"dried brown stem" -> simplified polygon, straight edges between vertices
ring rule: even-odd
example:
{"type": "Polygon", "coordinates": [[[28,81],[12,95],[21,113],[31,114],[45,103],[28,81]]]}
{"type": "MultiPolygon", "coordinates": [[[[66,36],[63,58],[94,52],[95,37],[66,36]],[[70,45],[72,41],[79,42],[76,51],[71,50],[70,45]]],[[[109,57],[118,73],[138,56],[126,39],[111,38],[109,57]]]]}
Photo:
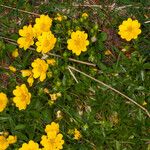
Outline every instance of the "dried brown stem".
{"type": "Polygon", "coordinates": [[[76,82],[77,84],[78,82],[78,81],[71,69],[68,67],[68,69],[70,73],[76,82]]]}
{"type": "Polygon", "coordinates": [[[15,8],[10,6],[3,5],[1,4],[0,6],[8,9],[14,10],[25,13],[32,15],[39,16],[41,15],[39,14],[27,11],[20,9],[15,8]]]}
{"type": "MultiPolygon", "coordinates": [[[[105,7],[108,7],[112,9],[110,10],[121,10],[129,7],[133,7],[137,9],[142,8],[140,6],[128,5],[121,6],[119,7],[115,7],[115,4],[113,4],[105,7]]],[[[74,4],[73,7],[88,7],[99,8],[103,8],[104,6],[100,5],[94,5],[86,4],[80,5],[82,4],[74,4]]],[[[144,9],[148,9],[149,11],[150,7],[144,7],[144,9]]]]}
{"type": "MultiPolygon", "coordinates": [[[[4,5],[1,4],[0,7],[3,7],[9,9],[16,10],[20,12],[26,13],[32,15],[39,16],[41,15],[33,12],[31,12],[20,9],[15,8],[10,6],[4,5]]],[[[133,5],[128,5],[117,7],[115,7],[115,3],[109,6],[106,7],[108,7],[112,10],[121,10],[129,7],[133,7],[137,9],[141,8],[137,6],[136,7],[133,5]]],[[[71,6],[76,7],[89,7],[98,8],[102,9],[104,7],[101,5],[81,5],[75,4],[71,6]]],[[[145,9],[150,10],[150,7],[142,7],[145,9]]],[[[143,23],[149,23],[150,21],[146,21],[143,23]]]]}

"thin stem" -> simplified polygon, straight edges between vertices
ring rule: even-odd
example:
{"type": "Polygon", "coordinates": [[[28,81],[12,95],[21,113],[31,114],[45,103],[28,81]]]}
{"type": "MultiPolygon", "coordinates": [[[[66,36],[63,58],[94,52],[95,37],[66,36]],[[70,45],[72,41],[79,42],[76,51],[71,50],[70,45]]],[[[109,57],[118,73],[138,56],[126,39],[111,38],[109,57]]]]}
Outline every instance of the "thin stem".
{"type": "MultiPolygon", "coordinates": [[[[15,40],[2,36],[0,36],[1,39],[2,37],[2,39],[14,42],[16,42],[15,40]]],[[[18,43],[16,43],[16,44],[17,44],[18,43]]]]}
{"type": "Polygon", "coordinates": [[[150,20],[143,22],[147,24],[148,23],[150,23],[150,20]]]}
{"type": "Polygon", "coordinates": [[[85,5],[79,4],[74,4],[73,7],[89,7],[102,8],[102,5],[96,5],[84,4],[85,5]]]}
{"type": "Polygon", "coordinates": [[[99,80],[98,80],[87,74],[71,66],[68,66],[69,68],[87,77],[95,81],[104,86],[117,93],[128,100],[129,101],[137,106],[145,112],[150,119],[150,114],[147,109],[142,106],[129,97],[119,91],[112,87],[99,80]]]}
{"type": "Polygon", "coordinates": [[[31,15],[40,16],[40,14],[35,13],[27,11],[20,9],[15,8],[10,6],[3,5],[1,4],[0,6],[8,9],[16,10],[20,12],[26,13],[31,15]]]}
{"type": "MultiPolygon", "coordinates": [[[[0,7],[3,7],[9,9],[16,10],[20,12],[26,13],[31,15],[40,16],[40,14],[32,12],[27,11],[20,9],[15,8],[10,6],[4,5],[1,4],[0,7]]],[[[115,7],[115,4],[113,4],[109,6],[106,6],[112,9],[110,10],[120,10],[130,7],[135,6],[133,5],[128,5],[117,7],[115,7]]],[[[90,7],[101,8],[102,10],[103,6],[101,5],[79,5],[75,4],[75,5],[72,6],[75,7],[90,7]]],[[[144,7],[142,8],[146,9],[150,10],[150,7],[144,7]]],[[[143,23],[150,23],[150,21],[146,21],[143,23]]],[[[133,7],[137,9],[141,8],[142,7],[133,7]]]]}
{"type": "Polygon", "coordinates": [[[78,82],[78,80],[77,79],[69,67],[68,68],[68,69],[70,73],[76,82],[77,84],[78,82]]]}
{"type": "MultiPolygon", "coordinates": [[[[128,5],[121,6],[119,7],[115,7],[115,4],[111,4],[113,5],[105,6],[111,8],[111,10],[121,10],[129,7],[133,7],[137,9],[142,8],[140,6],[128,5]]],[[[86,4],[80,5],[82,4],[74,4],[73,7],[88,7],[99,8],[103,8],[103,6],[101,5],[94,5],[86,4]]],[[[149,11],[150,7],[143,7],[144,9],[148,9],[149,11]]]]}
{"type": "Polygon", "coordinates": [[[70,61],[78,63],[83,64],[90,66],[96,67],[96,64],[91,63],[83,61],[77,60],[72,58],[68,58],[70,61]]]}
{"type": "MultiPolygon", "coordinates": [[[[138,6],[130,5],[126,5],[124,6],[116,7],[115,10],[121,10],[126,8],[131,7],[138,9],[142,7],[138,6]]],[[[148,9],[149,11],[150,7],[143,7],[144,9],[148,9]]]]}

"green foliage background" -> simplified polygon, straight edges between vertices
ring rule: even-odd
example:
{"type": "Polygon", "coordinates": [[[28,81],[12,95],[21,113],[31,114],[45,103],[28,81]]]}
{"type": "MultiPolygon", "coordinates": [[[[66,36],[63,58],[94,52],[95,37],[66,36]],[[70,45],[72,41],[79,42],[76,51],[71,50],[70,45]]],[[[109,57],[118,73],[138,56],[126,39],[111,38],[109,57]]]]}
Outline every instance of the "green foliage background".
{"type": "Polygon", "coordinates": [[[92,80],[74,71],[74,73],[79,83],[76,83],[67,68],[70,65],[110,85],[132,98],[141,105],[147,101],[146,109],[150,110],[150,71],[149,73],[150,66],[149,62],[150,50],[149,35],[150,23],[145,23],[149,18],[149,9],[146,9],[149,4],[147,0],[142,1],[121,0],[115,1],[115,8],[126,5],[133,5],[120,10],[111,10],[109,6],[113,5],[114,1],[97,1],[103,8],[93,7],[76,7],[72,4],[84,5],[83,0],[73,1],[57,1],[53,0],[48,3],[44,1],[30,0],[4,0],[0,2],[0,92],[6,93],[9,98],[9,103],[4,112],[0,113],[0,131],[7,131],[14,135],[17,135],[18,139],[17,143],[8,148],[9,150],[17,149],[23,143],[32,140],[39,142],[41,137],[44,133],[45,125],[53,121],[59,122],[61,131],[64,137],[65,142],[64,149],[71,150],[133,150],[149,150],[148,146],[150,142],[150,120],[143,111],[136,106],[120,96],[92,80]],[[26,79],[21,76],[20,70],[28,68],[34,59],[42,55],[32,50],[25,51],[19,48],[19,57],[15,59],[11,57],[11,52],[18,47],[1,38],[3,36],[14,40],[18,40],[18,30],[29,23],[33,23],[36,16],[1,7],[1,5],[5,5],[35,13],[42,14],[47,14],[51,17],[55,17],[57,13],[66,15],[68,19],[61,22],[54,21],[52,29],[58,39],[55,47],[52,52],[61,55],[63,59],[48,56],[56,59],[57,65],[48,69],[53,73],[53,78],[47,78],[45,82],[41,83],[37,81],[34,84],[29,90],[32,94],[32,101],[25,111],[20,111],[12,104],[12,92],[16,86],[22,83],[26,83],[26,79]],[[89,34],[90,45],[87,52],[82,54],[78,57],[72,54],[66,47],[66,42],[69,37],[68,30],[76,30],[79,29],[84,30],[89,34]],[[141,23],[142,33],[137,40],[129,42],[120,39],[117,34],[119,25],[129,17],[136,19],[141,23]],[[54,105],[49,105],[48,101],[49,97],[43,91],[44,88],[48,88],[50,93],[61,92],[62,96],[56,101],[54,105]],[[68,130],[76,128],[80,129],[82,136],[81,140],[77,141],[73,139],[73,135],[68,135],[68,130]],[[79,60],[86,61],[96,64],[96,67],[89,66],[69,61],[69,57],[79,60]],[[82,12],[86,12],[90,15],[87,21],[82,21],[81,16],[82,12]],[[18,70],[15,74],[6,68],[10,65],[15,66],[18,70]],[[62,113],[63,119],[57,119],[56,113],[59,109],[62,113]],[[113,55],[106,56],[104,52],[109,49],[113,55]],[[92,43],[91,39],[94,35],[98,40],[92,43]],[[127,49],[126,53],[122,52],[121,49],[127,49]]]}

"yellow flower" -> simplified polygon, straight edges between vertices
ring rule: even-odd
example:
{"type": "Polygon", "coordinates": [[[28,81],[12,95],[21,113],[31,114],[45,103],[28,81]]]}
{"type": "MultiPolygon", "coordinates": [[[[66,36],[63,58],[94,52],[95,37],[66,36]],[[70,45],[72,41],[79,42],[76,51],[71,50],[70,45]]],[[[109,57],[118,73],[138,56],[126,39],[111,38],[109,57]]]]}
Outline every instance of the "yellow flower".
{"type": "Polygon", "coordinates": [[[29,78],[27,79],[27,83],[28,81],[30,88],[32,86],[34,81],[33,74],[31,70],[21,70],[22,76],[24,77],[29,76],[29,78]]]}
{"type": "Polygon", "coordinates": [[[8,99],[5,93],[1,92],[0,95],[0,112],[1,112],[5,109],[6,105],[7,107],[8,99]]]}
{"type": "Polygon", "coordinates": [[[10,134],[9,133],[8,131],[4,131],[3,133],[2,131],[2,135],[6,137],[10,134]]]}
{"type": "Polygon", "coordinates": [[[45,135],[42,136],[42,138],[41,142],[40,142],[42,146],[43,146],[45,150],[59,150],[63,149],[64,140],[63,139],[62,140],[63,136],[62,134],[58,134],[56,135],[52,136],[54,135],[51,136],[54,138],[51,138],[45,135]]]}
{"type": "Polygon", "coordinates": [[[141,26],[139,22],[137,21],[139,20],[133,20],[130,18],[129,17],[127,21],[123,21],[123,23],[119,26],[119,30],[118,34],[120,35],[122,39],[127,39],[125,40],[130,41],[132,39],[136,39],[141,32],[140,26],[141,26]]]}
{"type": "Polygon", "coordinates": [[[44,88],[44,90],[43,90],[45,93],[49,94],[49,92],[48,88],[44,88]]]}
{"type": "Polygon", "coordinates": [[[70,36],[73,31],[74,30],[69,29],[71,30],[68,30],[68,35],[70,36]]]}
{"type": "Polygon", "coordinates": [[[144,106],[148,104],[147,103],[145,100],[142,105],[144,106]]]}
{"type": "Polygon", "coordinates": [[[17,137],[15,136],[9,135],[7,139],[7,140],[9,144],[12,144],[16,143],[17,139],[17,137]]]}
{"type": "Polygon", "coordinates": [[[48,65],[44,60],[37,58],[36,61],[35,59],[33,63],[32,61],[32,68],[33,66],[32,73],[33,71],[33,76],[35,79],[39,77],[40,77],[40,80],[41,82],[45,80],[46,76],[46,73],[48,69],[48,65]]]}
{"type": "Polygon", "coordinates": [[[58,12],[57,15],[54,19],[55,20],[62,22],[60,21],[65,20],[67,19],[67,16],[59,14],[58,12]]]}
{"type": "Polygon", "coordinates": [[[48,32],[49,31],[52,24],[52,19],[47,15],[40,15],[40,18],[36,18],[35,22],[37,23],[34,25],[34,31],[37,36],[38,36],[42,33],[44,32],[48,32]]]}
{"type": "Polygon", "coordinates": [[[22,75],[23,77],[30,76],[32,73],[32,71],[30,70],[21,70],[22,75]]]}
{"type": "Polygon", "coordinates": [[[61,22],[63,18],[62,16],[59,16],[54,19],[57,20],[61,22]]]}
{"type": "Polygon", "coordinates": [[[15,106],[19,108],[19,110],[26,109],[27,105],[31,104],[30,103],[31,95],[31,93],[29,93],[27,88],[25,84],[20,85],[22,86],[16,86],[16,88],[17,89],[13,90],[13,94],[16,96],[13,98],[13,102],[17,105],[15,106]]]}
{"type": "Polygon", "coordinates": [[[57,12],[57,17],[54,18],[54,20],[57,20],[61,22],[63,20],[63,16],[58,13],[57,12]]]}
{"type": "Polygon", "coordinates": [[[112,113],[109,119],[110,121],[113,125],[117,125],[119,122],[119,116],[117,112],[112,112],[112,113]]]}
{"type": "Polygon", "coordinates": [[[83,18],[87,18],[89,15],[87,13],[83,13],[82,16],[83,18]]]}
{"type": "Polygon", "coordinates": [[[10,65],[9,68],[12,72],[16,72],[16,68],[10,65]]]}
{"type": "Polygon", "coordinates": [[[105,55],[112,55],[111,51],[110,50],[106,50],[105,53],[105,55]]]}
{"type": "Polygon", "coordinates": [[[41,36],[38,37],[38,41],[36,42],[37,50],[36,48],[37,52],[39,52],[46,53],[53,49],[55,45],[56,41],[56,39],[52,33],[51,31],[47,32],[43,32],[41,36]]]}
{"type": "Polygon", "coordinates": [[[56,97],[61,97],[61,93],[59,92],[55,94],[58,96],[56,97]]]}
{"type": "Polygon", "coordinates": [[[50,96],[52,101],[56,101],[58,97],[61,97],[61,93],[59,92],[60,93],[49,94],[49,96],[50,96]]]}
{"type": "Polygon", "coordinates": [[[47,59],[46,62],[47,60],[47,64],[52,65],[52,66],[55,65],[56,62],[55,59],[47,59]]]}
{"type": "Polygon", "coordinates": [[[17,57],[19,56],[18,49],[16,49],[12,52],[12,56],[16,58],[17,57]]]}
{"type": "Polygon", "coordinates": [[[34,34],[33,29],[31,25],[28,26],[24,26],[23,29],[19,30],[19,35],[23,37],[21,37],[17,40],[17,44],[18,43],[20,48],[24,48],[24,50],[28,49],[30,46],[34,44],[34,39],[33,41],[34,34]]]}
{"type": "Polygon", "coordinates": [[[48,73],[47,71],[47,77],[50,78],[51,78],[53,74],[52,73],[50,70],[48,73]]]}
{"type": "Polygon", "coordinates": [[[30,87],[33,85],[34,79],[32,75],[29,75],[31,76],[27,79],[27,83],[28,82],[30,87]]]}
{"type": "Polygon", "coordinates": [[[54,122],[53,121],[50,125],[46,125],[45,131],[48,135],[48,132],[56,132],[57,135],[59,132],[59,124],[54,122]]]}
{"type": "Polygon", "coordinates": [[[86,50],[87,52],[87,46],[89,45],[89,41],[87,39],[88,35],[83,31],[79,31],[79,30],[75,32],[72,32],[71,37],[71,39],[68,39],[67,44],[68,42],[68,46],[67,48],[77,55],[80,55],[81,51],[85,52],[86,50]]]}
{"type": "Polygon", "coordinates": [[[67,133],[71,135],[74,134],[74,130],[73,129],[69,129],[67,133]]]}
{"type": "Polygon", "coordinates": [[[29,143],[23,143],[22,147],[18,149],[21,150],[41,150],[39,148],[39,144],[34,142],[35,141],[30,140],[29,143]]]}
{"type": "Polygon", "coordinates": [[[0,136],[0,150],[6,150],[8,148],[9,144],[7,140],[4,136],[0,136]]]}
{"type": "Polygon", "coordinates": [[[50,96],[52,101],[56,101],[57,100],[57,96],[54,92],[54,94],[49,94],[49,96],[50,96]]]}
{"type": "Polygon", "coordinates": [[[56,113],[56,118],[60,120],[63,118],[63,114],[59,109],[56,113]]]}
{"type": "Polygon", "coordinates": [[[74,139],[79,140],[81,137],[81,133],[76,129],[75,128],[74,135],[74,139]]]}

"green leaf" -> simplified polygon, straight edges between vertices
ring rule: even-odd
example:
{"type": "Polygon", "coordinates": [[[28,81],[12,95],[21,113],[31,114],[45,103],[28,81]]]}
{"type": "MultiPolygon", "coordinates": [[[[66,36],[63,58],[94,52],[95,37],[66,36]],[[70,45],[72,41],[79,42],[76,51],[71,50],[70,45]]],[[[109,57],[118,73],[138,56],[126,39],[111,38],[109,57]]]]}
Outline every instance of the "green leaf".
{"type": "Polygon", "coordinates": [[[21,132],[15,131],[14,134],[16,135],[19,140],[28,141],[28,139],[26,135],[21,132]]]}
{"type": "Polygon", "coordinates": [[[119,141],[116,141],[116,150],[121,150],[121,143],[120,145],[119,141]]]}
{"type": "Polygon", "coordinates": [[[6,44],[6,51],[12,52],[13,51],[16,49],[16,46],[11,44],[6,44]]]}
{"type": "Polygon", "coordinates": [[[145,63],[143,66],[144,69],[150,69],[150,63],[145,63]]]}
{"type": "Polygon", "coordinates": [[[104,43],[100,40],[99,39],[97,48],[102,51],[106,49],[105,48],[104,43]]]}
{"type": "Polygon", "coordinates": [[[107,39],[107,34],[104,32],[102,32],[100,33],[98,38],[102,41],[106,41],[107,39]]]}
{"type": "Polygon", "coordinates": [[[15,129],[16,130],[22,130],[26,128],[26,125],[24,124],[20,124],[16,126],[15,129]]]}

